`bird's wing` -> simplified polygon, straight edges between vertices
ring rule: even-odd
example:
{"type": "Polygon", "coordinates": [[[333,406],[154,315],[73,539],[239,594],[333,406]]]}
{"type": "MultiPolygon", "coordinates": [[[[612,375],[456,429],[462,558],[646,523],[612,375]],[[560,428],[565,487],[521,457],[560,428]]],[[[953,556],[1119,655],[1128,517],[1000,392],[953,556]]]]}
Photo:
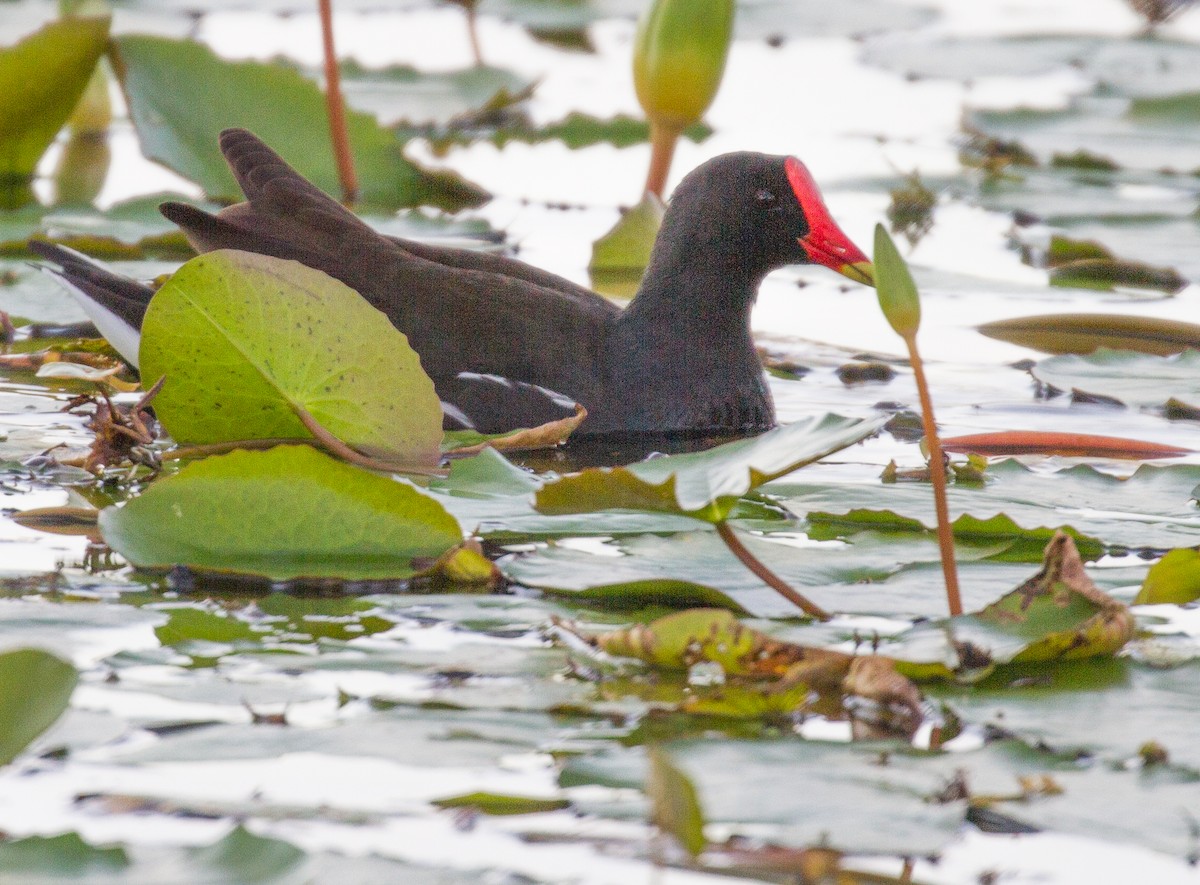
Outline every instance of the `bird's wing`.
{"type": "Polygon", "coordinates": [[[498,256],[396,240],[379,234],[292,169],[282,158],[249,132],[231,129],[221,135],[221,148],[249,200],[214,215],[179,203],[165,203],[161,211],[180,226],[197,249],[236,248],[293,259],[326,272],[355,289],[406,333],[434,381],[442,384],[462,371],[488,373],[543,386],[580,398],[589,393],[619,308],[589,290],[522,263],[498,256]]]}

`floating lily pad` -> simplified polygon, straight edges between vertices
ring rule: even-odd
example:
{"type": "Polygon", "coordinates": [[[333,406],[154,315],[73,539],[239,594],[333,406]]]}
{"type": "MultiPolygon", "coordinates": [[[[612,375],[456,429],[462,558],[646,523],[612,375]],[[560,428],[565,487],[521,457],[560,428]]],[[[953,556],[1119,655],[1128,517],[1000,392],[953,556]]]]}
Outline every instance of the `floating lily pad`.
{"type": "Polygon", "coordinates": [[[183,565],[198,569],[261,575],[274,579],[325,577],[352,579],[409,577],[421,569],[414,559],[435,559],[462,540],[458,524],[438,503],[412,486],[343,464],[307,446],[280,446],[265,452],[240,451],[191,464],[177,474],[158,481],[122,507],[104,510],[99,525],[107,543],[135,564],[152,569],[183,565]]]}
{"type": "Polygon", "coordinates": [[[757,486],[869,437],[883,424],[882,419],[866,420],[829,415],[819,419],[811,418],[778,428],[759,436],[719,446],[706,452],[669,456],[623,467],[591,469],[548,483],[536,494],[536,509],[547,514],[579,513],[610,509],[630,509],[672,513],[716,523],[726,518],[739,497],[757,486]]]}
{"type": "MultiPolygon", "coordinates": [[[[328,193],[341,192],[329,138],[326,106],[318,86],[285,65],[225,61],[199,43],[144,36],[121,36],[114,41],[115,65],[145,154],[200,184],[211,198],[232,203],[242,194],[218,149],[217,138],[222,129],[239,126],[250,129],[296,166],[299,172],[328,193]]],[[[451,173],[431,173],[404,159],[399,141],[370,115],[351,111],[346,118],[364,204],[389,208],[427,204],[453,211],[485,201],[486,193],[451,173]]]]}
{"type": "Polygon", "coordinates": [[[219,250],[188,261],[154,296],[143,324],[140,362],[144,378],[167,380],[155,404],[159,418],[178,442],[205,443],[268,438],[304,438],[312,435],[298,416],[303,411],[341,441],[367,452],[414,464],[437,464],[442,434],[440,402],[415,353],[388,319],[343,283],[298,263],[245,252],[219,250]]]}

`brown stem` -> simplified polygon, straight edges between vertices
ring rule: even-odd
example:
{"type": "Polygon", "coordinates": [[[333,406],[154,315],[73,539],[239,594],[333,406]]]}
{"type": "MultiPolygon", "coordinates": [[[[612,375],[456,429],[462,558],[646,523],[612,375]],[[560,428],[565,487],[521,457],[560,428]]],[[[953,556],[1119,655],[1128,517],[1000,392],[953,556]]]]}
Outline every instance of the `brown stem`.
{"type": "Polygon", "coordinates": [[[650,164],[644,191],[662,198],[677,142],[682,131],[678,126],[664,124],[651,120],[650,125],[651,153],[650,164]]]}
{"type": "Polygon", "coordinates": [[[340,74],[334,45],[331,0],[318,0],[323,42],[325,78],[325,94],[329,120],[331,140],[343,194],[343,203],[352,204],[358,199],[358,184],[347,131],[345,107],[340,84],[340,74]]]}
{"type": "Polygon", "coordinates": [[[829,620],[831,616],[781,579],[751,553],[741,542],[728,522],[723,520],[715,524],[717,533],[735,556],[756,576],[810,616],[822,621],[829,620]]]}
{"type": "Polygon", "coordinates": [[[904,336],[908,350],[920,401],[926,442],[929,450],[930,468],[937,522],[937,532],[950,615],[957,616],[963,614],[954,551],[953,530],[950,521],[946,495],[947,483],[943,453],[934,416],[932,403],[921,357],[918,352],[914,333],[904,336]]]}
{"type": "Polygon", "coordinates": [[[469,42],[476,67],[484,67],[484,62],[481,50],[481,46],[478,35],[476,6],[474,2],[465,2],[463,6],[466,16],[467,29],[469,42]]]}
{"type": "Polygon", "coordinates": [[[317,422],[313,416],[302,408],[294,407],[294,412],[314,438],[317,444],[331,454],[353,464],[370,470],[432,476],[447,476],[447,471],[438,467],[383,460],[360,453],[335,436],[317,422]]]}

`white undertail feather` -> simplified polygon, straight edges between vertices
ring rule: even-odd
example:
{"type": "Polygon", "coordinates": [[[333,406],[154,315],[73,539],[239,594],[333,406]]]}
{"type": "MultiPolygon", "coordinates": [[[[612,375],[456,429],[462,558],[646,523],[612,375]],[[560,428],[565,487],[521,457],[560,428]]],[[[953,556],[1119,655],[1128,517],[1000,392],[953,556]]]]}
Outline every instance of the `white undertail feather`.
{"type": "Polygon", "coordinates": [[[139,368],[140,330],[135,328],[111,311],[97,302],[86,293],[61,275],[47,270],[69,291],[101,334],[122,357],[135,368],[139,368]]]}

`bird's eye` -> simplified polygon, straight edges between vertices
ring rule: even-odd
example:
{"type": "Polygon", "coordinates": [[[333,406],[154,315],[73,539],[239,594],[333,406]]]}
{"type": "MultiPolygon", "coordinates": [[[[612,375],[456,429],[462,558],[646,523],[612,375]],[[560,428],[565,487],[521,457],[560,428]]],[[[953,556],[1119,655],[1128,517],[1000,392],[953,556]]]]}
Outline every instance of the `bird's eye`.
{"type": "Polygon", "coordinates": [[[765,189],[759,189],[756,194],[756,198],[759,204],[764,207],[771,207],[776,201],[776,196],[772,191],[765,189]]]}

